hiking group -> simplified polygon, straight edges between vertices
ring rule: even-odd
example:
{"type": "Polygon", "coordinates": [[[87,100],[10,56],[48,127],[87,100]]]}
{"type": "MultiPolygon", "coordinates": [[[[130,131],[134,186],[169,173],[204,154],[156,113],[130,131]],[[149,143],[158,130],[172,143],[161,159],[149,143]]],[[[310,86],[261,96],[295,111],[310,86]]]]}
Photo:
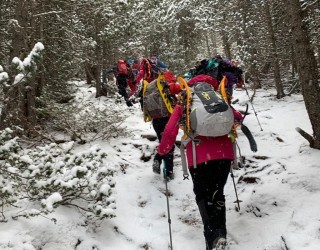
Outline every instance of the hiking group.
{"type": "MultiPolygon", "coordinates": [[[[118,71],[117,78],[117,83],[119,90],[119,94],[123,96],[128,106],[132,106],[131,95],[139,98],[145,122],[151,122],[159,142],[153,161],[152,168],[156,174],[161,174],[161,165],[163,165],[163,172],[166,183],[174,178],[173,163],[175,144],[179,129],[183,130],[180,149],[184,178],[188,178],[190,172],[193,183],[193,190],[195,194],[195,199],[203,222],[206,250],[213,249],[225,249],[227,244],[226,211],[224,189],[229,174],[232,170],[232,163],[236,163],[236,143],[237,133],[236,128],[243,125],[248,130],[243,124],[244,117],[230,105],[234,87],[243,87],[242,71],[235,63],[219,56],[208,59],[198,60],[195,66],[186,73],[183,77],[174,75],[158,57],[144,58],[139,58],[139,64],[135,66],[137,70],[133,77],[129,74],[133,70],[127,70],[126,77],[118,71]],[[126,89],[129,84],[132,93],[127,94],[126,89]]],[[[252,145],[251,150],[256,151],[256,145],[252,145]]],[[[131,67],[129,63],[125,63],[127,69],[131,67]]]]}

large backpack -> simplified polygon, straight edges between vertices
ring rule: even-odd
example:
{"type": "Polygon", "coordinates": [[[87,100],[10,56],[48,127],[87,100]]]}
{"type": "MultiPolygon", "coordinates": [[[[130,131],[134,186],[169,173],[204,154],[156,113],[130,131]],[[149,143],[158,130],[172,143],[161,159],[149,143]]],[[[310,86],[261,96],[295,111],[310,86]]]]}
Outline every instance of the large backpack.
{"type": "Polygon", "coordinates": [[[121,75],[121,74],[124,75],[128,75],[129,72],[128,71],[127,62],[125,61],[120,59],[119,61],[118,59],[117,66],[117,73],[121,75]]]}
{"type": "MultiPolygon", "coordinates": [[[[215,58],[210,58],[212,59],[204,59],[200,61],[199,62],[192,72],[192,77],[196,75],[203,74],[209,75],[215,78],[217,78],[218,75],[219,63],[215,58]]],[[[191,71],[190,72],[191,74],[191,71]]]]}
{"type": "Polygon", "coordinates": [[[143,82],[143,105],[144,121],[147,122],[152,120],[152,119],[165,117],[170,115],[173,110],[173,104],[172,100],[170,96],[169,90],[166,85],[167,85],[164,78],[164,75],[160,74],[158,78],[149,83],[146,81],[143,82]]]}
{"type": "Polygon", "coordinates": [[[198,135],[204,136],[215,137],[226,135],[230,132],[234,123],[234,117],[231,109],[219,92],[215,91],[212,85],[204,82],[194,83],[191,88],[185,83],[182,87],[183,90],[182,95],[184,110],[184,125],[185,133],[193,138],[198,135]]]}
{"type": "Polygon", "coordinates": [[[154,57],[147,58],[143,58],[142,60],[142,64],[144,68],[145,74],[144,79],[149,80],[147,81],[153,80],[157,78],[159,74],[163,73],[167,68],[167,67],[159,58],[152,56],[154,57]]]}
{"type": "Polygon", "coordinates": [[[231,129],[234,122],[234,119],[232,111],[228,104],[227,104],[219,93],[215,91],[211,85],[207,83],[200,82],[195,84],[192,88],[192,96],[190,116],[190,125],[192,130],[194,130],[196,134],[204,136],[211,136],[215,137],[225,135],[229,133],[231,129]]]}
{"type": "Polygon", "coordinates": [[[180,97],[183,104],[183,117],[180,124],[184,132],[181,141],[181,148],[180,146],[184,176],[187,177],[188,175],[186,168],[186,162],[184,150],[185,146],[191,141],[192,142],[193,160],[194,168],[196,168],[196,154],[195,145],[202,142],[196,139],[196,136],[218,137],[229,134],[231,132],[234,122],[234,118],[232,110],[220,93],[214,90],[213,86],[207,83],[203,82],[196,83],[189,87],[185,80],[181,77],[176,78],[183,89],[180,97]]]}

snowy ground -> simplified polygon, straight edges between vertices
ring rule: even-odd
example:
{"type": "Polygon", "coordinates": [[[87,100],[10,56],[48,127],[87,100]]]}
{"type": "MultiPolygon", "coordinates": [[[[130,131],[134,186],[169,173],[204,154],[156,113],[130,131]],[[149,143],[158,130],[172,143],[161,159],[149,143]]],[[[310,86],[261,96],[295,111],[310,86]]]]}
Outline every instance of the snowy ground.
{"type": "MultiPolygon", "coordinates": [[[[308,143],[294,130],[298,126],[311,133],[311,127],[301,95],[294,95],[280,100],[274,99],[274,91],[258,90],[253,103],[263,130],[261,130],[249,103],[249,114],[244,121],[256,139],[258,146],[258,152],[254,153],[250,151],[249,143],[239,129],[238,143],[246,160],[243,168],[234,171],[241,209],[237,212],[235,203],[236,197],[232,181],[229,177],[225,192],[227,203],[227,220],[228,238],[231,250],[278,250],[282,249],[299,250],[320,250],[320,180],[320,151],[309,148],[308,143]]],[[[142,138],[142,135],[155,135],[150,123],[144,123],[138,103],[128,110],[124,104],[114,104],[128,114],[125,125],[131,133],[125,138],[117,138],[109,141],[97,142],[108,154],[108,164],[114,165],[117,169],[115,195],[117,203],[116,217],[98,225],[84,226],[82,217],[73,209],[59,208],[47,217],[38,217],[31,220],[21,219],[0,224],[0,249],[29,250],[91,250],[132,250],[139,249],[160,250],[169,249],[169,229],[165,184],[161,175],[154,174],[151,169],[152,160],[144,162],[140,159],[142,155],[151,157],[158,142],[142,138]],[[58,219],[55,224],[50,218],[58,219]]],[[[175,179],[168,183],[173,249],[180,250],[204,250],[205,247],[200,216],[194,198],[191,180],[183,180],[178,147],[175,151],[175,179]]],[[[243,111],[248,100],[245,91],[235,91],[234,96],[241,101],[234,107],[243,111]]],[[[101,100],[96,100],[91,89],[84,87],[82,91],[88,91],[88,97],[102,104],[101,100]]],[[[94,144],[79,146],[78,150],[85,150],[94,144]]]]}

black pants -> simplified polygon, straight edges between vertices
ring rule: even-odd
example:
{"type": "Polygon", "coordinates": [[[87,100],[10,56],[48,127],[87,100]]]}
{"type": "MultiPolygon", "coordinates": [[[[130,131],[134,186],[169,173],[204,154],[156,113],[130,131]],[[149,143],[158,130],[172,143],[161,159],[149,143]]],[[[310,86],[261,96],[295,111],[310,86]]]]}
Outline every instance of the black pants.
{"type": "Polygon", "coordinates": [[[204,226],[204,234],[207,244],[208,249],[211,249],[214,241],[217,237],[226,237],[227,232],[226,227],[226,211],[225,202],[224,189],[230,170],[231,164],[231,160],[214,160],[216,161],[211,161],[197,165],[197,169],[189,169],[193,182],[194,188],[193,188],[196,198],[196,200],[204,226]]]}
{"type": "MultiPolygon", "coordinates": [[[[164,117],[162,118],[157,118],[152,120],[152,124],[155,131],[157,135],[159,142],[161,141],[163,131],[164,131],[166,125],[169,120],[169,117],[164,117]]],[[[161,157],[158,154],[155,156],[162,159],[155,159],[155,160],[159,160],[161,163],[161,160],[164,159],[166,166],[166,173],[168,174],[173,173],[173,167],[174,149],[174,145],[169,152],[169,153],[161,157]]]]}
{"type": "Polygon", "coordinates": [[[117,81],[119,94],[124,97],[124,98],[126,101],[130,98],[129,97],[126,90],[127,88],[127,75],[121,74],[117,76],[117,81]]]}

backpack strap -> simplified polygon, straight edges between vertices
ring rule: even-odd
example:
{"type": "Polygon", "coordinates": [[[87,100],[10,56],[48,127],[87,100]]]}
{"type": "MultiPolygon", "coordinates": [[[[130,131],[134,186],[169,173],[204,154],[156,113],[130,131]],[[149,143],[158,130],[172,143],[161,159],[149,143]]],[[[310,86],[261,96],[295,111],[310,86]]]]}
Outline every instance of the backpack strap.
{"type": "Polygon", "coordinates": [[[228,95],[226,90],[227,80],[226,76],[223,76],[222,80],[221,81],[219,86],[219,90],[226,103],[227,103],[229,106],[230,102],[228,98],[228,95]]]}
{"type": "MultiPolygon", "coordinates": [[[[227,77],[225,76],[224,75],[221,81],[219,86],[219,90],[226,103],[230,106],[230,96],[229,98],[228,94],[226,90],[227,81],[227,77]]],[[[235,124],[232,127],[232,134],[234,138],[237,138],[238,136],[235,124]]]]}
{"type": "Polygon", "coordinates": [[[180,149],[181,161],[182,165],[183,177],[184,181],[186,178],[187,180],[189,176],[188,167],[187,169],[187,164],[185,152],[185,147],[184,143],[181,142],[180,149]]]}
{"type": "Polygon", "coordinates": [[[193,161],[193,166],[195,170],[197,168],[196,157],[196,144],[195,140],[193,140],[191,141],[192,145],[192,149],[193,161]]]}
{"type": "MultiPolygon", "coordinates": [[[[143,113],[144,121],[146,122],[150,122],[152,120],[151,116],[147,113],[145,109],[143,107],[143,113]]],[[[145,95],[148,83],[148,81],[144,80],[143,83],[143,90],[142,99],[145,95]]]]}

